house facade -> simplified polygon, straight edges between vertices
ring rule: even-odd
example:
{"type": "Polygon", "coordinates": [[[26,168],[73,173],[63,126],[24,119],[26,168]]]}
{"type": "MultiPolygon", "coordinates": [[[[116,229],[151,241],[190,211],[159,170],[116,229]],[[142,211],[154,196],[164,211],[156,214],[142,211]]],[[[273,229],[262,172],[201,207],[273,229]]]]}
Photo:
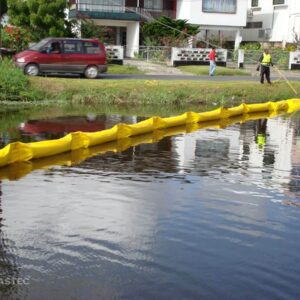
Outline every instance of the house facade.
{"type": "Polygon", "coordinates": [[[287,43],[291,43],[295,42],[295,35],[300,36],[300,0],[248,0],[247,20],[247,24],[242,33],[243,41],[256,42],[254,41],[267,42],[271,42],[283,46],[287,43]]]}
{"type": "Polygon", "coordinates": [[[190,23],[199,25],[201,30],[198,36],[198,39],[204,40],[211,39],[219,40],[223,39],[235,41],[235,48],[238,48],[242,38],[242,29],[246,26],[247,18],[247,14],[248,0],[193,0],[195,1],[187,0],[177,0],[177,12],[176,17],[179,19],[187,19],[190,23]]]}
{"type": "Polygon", "coordinates": [[[110,27],[113,39],[112,44],[126,46],[126,57],[134,57],[134,53],[138,53],[140,44],[140,25],[144,22],[150,21],[161,16],[167,16],[176,19],[185,19],[192,24],[199,25],[200,31],[197,37],[198,40],[214,40],[219,41],[223,39],[229,41],[233,41],[236,49],[238,48],[241,41],[252,42],[271,42],[283,45],[295,42],[295,37],[300,38],[300,0],[70,0],[71,7],[69,13],[70,18],[84,19],[84,18],[93,20],[95,24],[110,27]]]}
{"type": "Polygon", "coordinates": [[[85,18],[92,19],[96,24],[109,27],[114,31],[115,41],[115,45],[126,45],[126,56],[133,57],[135,52],[138,52],[140,43],[140,23],[150,21],[164,15],[176,19],[187,19],[189,23],[199,25],[201,29],[198,39],[207,39],[214,35],[217,36],[223,35],[230,36],[235,42],[236,48],[241,40],[241,29],[246,26],[247,16],[247,0],[149,0],[70,0],[71,8],[69,12],[70,18],[85,18]]]}
{"type": "Polygon", "coordinates": [[[95,24],[109,27],[113,31],[113,35],[115,38],[114,45],[126,45],[126,56],[133,57],[135,53],[139,51],[140,39],[140,23],[143,22],[149,21],[164,15],[169,17],[176,18],[176,0],[70,0],[71,7],[69,13],[69,18],[84,18],[93,20],[95,24]]]}

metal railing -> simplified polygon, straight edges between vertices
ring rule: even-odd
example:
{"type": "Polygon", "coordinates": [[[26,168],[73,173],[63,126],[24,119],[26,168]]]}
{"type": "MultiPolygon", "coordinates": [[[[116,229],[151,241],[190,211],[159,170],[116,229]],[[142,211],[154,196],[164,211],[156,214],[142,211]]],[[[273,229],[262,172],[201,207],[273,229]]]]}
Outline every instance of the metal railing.
{"type": "Polygon", "coordinates": [[[172,47],[152,46],[140,46],[137,53],[135,54],[134,59],[141,60],[145,60],[148,62],[157,62],[166,63],[171,61],[171,55],[172,47]]]}
{"type": "Polygon", "coordinates": [[[80,2],[75,5],[72,6],[71,9],[75,9],[80,12],[96,12],[119,13],[133,13],[140,17],[140,19],[150,20],[153,19],[161,17],[159,16],[164,16],[173,17],[174,13],[172,10],[149,9],[145,8],[137,7],[124,6],[124,5],[109,4],[109,2],[106,4],[98,4],[87,1],[88,2],[80,2]]]}

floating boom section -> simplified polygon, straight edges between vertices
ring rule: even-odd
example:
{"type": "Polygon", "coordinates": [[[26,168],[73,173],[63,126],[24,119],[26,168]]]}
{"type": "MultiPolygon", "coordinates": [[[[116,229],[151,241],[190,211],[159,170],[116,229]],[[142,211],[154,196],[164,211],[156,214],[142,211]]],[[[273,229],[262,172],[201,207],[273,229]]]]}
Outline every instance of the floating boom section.
{"type": "MultiPolygon", "coordinates": [[[[162,118],[156,116],[145,120],[135,124],[126,124],[120,123],[109,129],[92,133],[77,132],[68,134],[64,137],[59,139],[28,143],[16,142],[9,144],[0,150],[0,168],[12,164],[50,157],[72,151],[73,152],[79,150],[123,140],[153,133],[152,137],[167,129],[183,126],[186,128],[200,129],[207,126],[207,122],[216,122],[222,124],[232,124],[232,120],[239,119],[234,122],[243,122],[253,119],[253,113],[260,118],[264,116],[271,117],[284,113],[291,113],[300,110],[300,99],[291,99],[277,102],[271,102],[255,104],[242,104],[238,106],[230,108],[219,108],[211,111],[198,113],[192,112],[187,112],[181,115],[172,117],[162,118]]],[[[129,142],[129,146],[136,145],[129,142]]]]}

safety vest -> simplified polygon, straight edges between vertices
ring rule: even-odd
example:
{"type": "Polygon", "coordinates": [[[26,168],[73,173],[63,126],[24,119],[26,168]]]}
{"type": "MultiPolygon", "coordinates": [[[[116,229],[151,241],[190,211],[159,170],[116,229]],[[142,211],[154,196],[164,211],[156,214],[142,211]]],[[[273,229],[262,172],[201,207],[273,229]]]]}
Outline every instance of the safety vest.
{"type": "Polygon", "coordinates": [[[263,59],[261,63],[262,65],[266,66],[270,66],[271,62],[271,55],[269,54],[263,53],[263,59]]]}
{"type": "Polygon", "coordinates": [[[259,148],[263,148],[266,143],[266,138],[264,134],[258,134],[257,139],[257,143],[259,147],[259,148]]]}

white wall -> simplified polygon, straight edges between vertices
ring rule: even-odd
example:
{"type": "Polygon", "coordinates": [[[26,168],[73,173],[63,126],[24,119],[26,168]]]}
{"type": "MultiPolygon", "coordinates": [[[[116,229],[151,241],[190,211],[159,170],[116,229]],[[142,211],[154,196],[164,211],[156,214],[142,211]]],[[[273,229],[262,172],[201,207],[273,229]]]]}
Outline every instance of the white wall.
{"type": "MultiPolygon", "coordinates": [[[[259,8],[252,8],[253,16],[251,17],[248,16],[248,22],[263,22],[263,27],[260,29],[271,29],[270,33],[270,37],[267,39],[262,38],[258,38],[258,33],[259,29],[243,29],[243,40],[248,41],[264,41],[290,43],[294,41],[293,28],[300,35],[300,0],[285,0],[285,5],[273,5],[273,0],[259,0],[259,8]]],[[[251,0],[248,0],[248,10],[252,9],[251,8],[251,0]]]]}
{"type": "Polygon", "coordinates": [[[177,0],[177,12],[176,19],[187,19],[189,23],[196,24],[200,25],[202,29],[211,29],[215,28],[226,29],[225,27],[235,29],[231,27],[242,27],[246,25],[247,7],[247,0],[237,0],[237,9],[236,13],[210,13],[202,12],[202,0],[177,0]]]}
{"type": "Polygon", "coordinates": [[[140,26],[139,22],[132,22],[128,24],[127,29],[126,49],[126,56],[133,58],[135,53],[138,53],[139,51],[139,32],[140,26]]]}
{"type": "Polygon", "coordinates": [[[130,21],[112,20],[98,19],[94,19],[95,24],[103,26],[111,26],[122,27],[126,27],[127,33],[126,38],[126,56],[129,57],[134,57],[134,52],[138,53],[139,49],[139,34],[140,26],[139,22],[135,21],[130,21]]]}

